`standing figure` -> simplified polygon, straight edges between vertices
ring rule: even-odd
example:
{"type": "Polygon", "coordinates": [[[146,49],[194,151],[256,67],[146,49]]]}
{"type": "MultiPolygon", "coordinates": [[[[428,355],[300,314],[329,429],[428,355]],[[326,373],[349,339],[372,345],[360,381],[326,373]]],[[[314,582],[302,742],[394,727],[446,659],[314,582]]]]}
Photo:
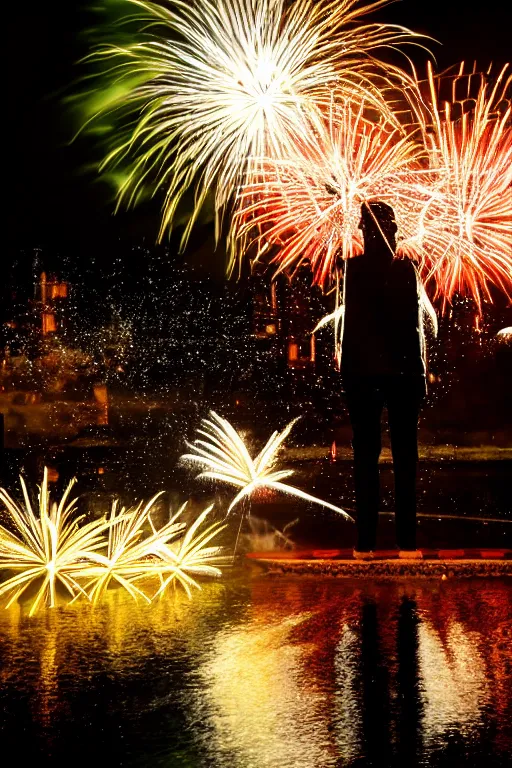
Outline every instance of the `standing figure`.
{"type": "Polygon", "coordinates": [[[383,408],[387,408],[394,471],[396,536],[400,558],[420,558],[422,553],[416,550],[416,472],[418,456],[417,433],[420,407],[426,391],[425,376],[424,344],[417,272],[412,262],[395,258],[397,228],[393,209],[383,202],[363,203],[360,224],[364,242],[364,253],[347,261],[345,271],[345,312],[342,343],[341,372],[353,434],[354,468],[358,538],[354,556],[360,559],[371,559],[376,545],[379,502],[379,474],[378,463],[381,450],[381,419],[383,408]]]}

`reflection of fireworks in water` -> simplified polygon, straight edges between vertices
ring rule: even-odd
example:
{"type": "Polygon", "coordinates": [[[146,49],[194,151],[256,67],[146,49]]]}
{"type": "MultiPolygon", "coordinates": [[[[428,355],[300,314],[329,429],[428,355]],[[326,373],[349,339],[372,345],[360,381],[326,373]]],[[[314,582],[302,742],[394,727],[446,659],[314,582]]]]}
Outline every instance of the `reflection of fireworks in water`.
{"type": "MultiPolygon", "coordinates": [[[[234,765],[275,766],[343,766],[367,759],[369,745],[375,755],[393,745],[392,763],[434,765],[441,751],[449,751],[455,765],[465,759],[469,766],[477,765],[482,754],[494,754],[494,765],[506,765],[511,748],[510,717],[511,696],[510,639],[512,628],[511,593],[503,579],[452,580],[433,589],[431,583],[355,582],[349,579],[252,579],[245,585],[210,582],[191,604],[180,590],[176,600],[157,601],[151,605],[131,600],[123,590],[110,590],[99,607],[78,603],[27,622],[18,606],[0,612],[0,673],[5,725],[21,736],[26,727],[18,712],[28,689],[31,693],[31,722],[36,725],[43,714],[45,723],[60,729],[59,737],[84,741],[90,734],[90,695],[77,702],[73,719],[66,718],[67,704],[80,688],[100,697],[105,695],[105,679],[110,680],[109,710],[117,725],[134,729],[129,746],[133,763],[133,745],[143,729],[143,764],[147,763],[148,748],[181,758],[201,751],[205,765],[223,765],[228,757],[234,765]],[[180,707],[192,721],[204,724],[193,747],[187,734],[178,745],[176,730],[161,731],[162,711],[173,716],[180,707]],[[365,714],[375,712],[375,702],[390,703],[379,731],[365,714]],[[374,601],[377,622],[361,624],[362,609],[374,601]],[[418,603],[404,625],[403,601],[418,603]],[[134,709],[157,716],[133,718],[134,709]],[[147,690],[155,692],[149,708],[147,690]]],[[[96,721],[105,725],[101,708],[96,721]]]]}
{"type": "Polygon", "coordinates": [[[445,102],[440,108],[438,95],[442,78],[434,78],[430,65],[428,71],[429,93],[427,99],[428,109],[421,114],[425,143],[428,148],[432,167],[439,170],[431,195],[419,211],[419,222],[414,225],[413,242],[404,244],[404,250],[421,258],[425,277],[435,280],[437,295],[449,303],[456,292],[472,296],[480,311],[482,298],[490,299],[489,285],[496,285],[510,297],[512,290],[512,156],[511,93],[512,75],[504,67],[491,87],[485,74],[480,76],[480,86],[475,99],[470,98],[469,90],[472,78],[467,78],[461,67],[453,86],[454,103],[445,102]],[[457,91],[465,76],[468,81],[468,95],[466,99],[455,101],[457,91]]]}
{"type": "Polygon", "coordinates": [[[389,202],[394,207],[399,229],[408,215],[411,198],[417,193],[424,202],[425,194],[421,181],[426,174],[420,163],[424,150],[422,146],[403,134],[389,122],[374,123],[364,117],[365,105],[357,106],[333,93],[326,118],[312,120],[308,131],[286,159],[269,161],[262,182],[246,183],[241,194],[241,204],[237,215],[239,232],[242,236],[255,228],[258,252],[262,253],[272,244],[280,247],[274,259],[278,271],[291,272],[307,259],[311,264],[315,282],[323,286],[331,280],[336,270],[336,260],[341,257],[345,259],[362,252],[362,241],[359,226],[362,202],[377,199],[389,202]]]}
{"type": "Polygon", "coordinates": [[[48,472],[46,468],[39,496],[39,517],[34,513],[25,484],[21,479],[26,509],[19,507],[4,490],[0,489],[0,500],[4,503],[16,533],[0,525],[0,568],[20,572],[0,584],[0,596],[9,595],[7,608],[19,598],[31,584],[38,588],[30,609],[32,616],[45,601],[51,607],[55,606],[57,595],[56,586],[59,581],[74,599],[85,595],[95,604],[104,595],[110,584],[116,582],[134,598],[141,597],[149,603],[153,599],[135,584],[142,580],[158,580],[160,587],[156,593],[160,595],[172,583],[180,583],[190,597],[192,587],[200,588],[193,575],[219,576],[221,571],[214,565],[226,559],[220,555],[220,547],[205,546],[226,527],[217,521],[201,529],[211,508],[204,510],[187,530],[177,519],[184,507],[157,531],[149,516],[159,493],[146,504],[140,503],[137,507],[118,511],[118,503],[114,502],[109,520],[102,519],[83,525],[80,517],[72,517],[76,508],[76,499],[68,503],[68,496],[74,481],[67,488],[59,504],[50,502],[48,487],[48,472]]]}
{"type": "MultiPolygon", "coordinates": [[[[248,612],[247,626],[231,626],[215,638],[208,664],[201,671],[204,682],[203,698],[208,705],[207,711],[211,736],[207,747],[216,750],[228,744],[236,765],[270,766],[331,766],[337,764],[329,729],[330,723],[322,714],[331,702],[323,688],[310,686],[311,669],[316,670],[318,661],[297,639],[297,635],[311,617],[306,613],[278,617],[270,610],[263,617],[261,608],[257,605],[255,610],[248,612]]],[[[212,755],[211,765],[216,762],[212,755]]]]}
{"type": "Polygon", "coordinates": [[[444,642],[429,621],[422,622],[418,628],[419,641],[418,654],[419,667],[422,680],[422,693],[424,700],[424,714],[425,748],[429,751],[438,743],[440,734],[456,727],[458,732],[465,738],[470,738],[490,696],[484,661],[478,647],[478,633],[467,630],[462,623],[451,620],[446,628],[444,642]]]}
{"type": "Polygon", "coordinates": [[[230,503],[228,513],[244,498],[249,498],[253,492],[262,487],[273,488],[298,497],[302,499],[328,508],[341,514],[347,519],[353,520],[344,510],[282,482],[293,474],[293,470],[274,470],[277,454],[298,419],[293,419],[281,433],[275,431],[258,455],[253,459],[240,435],[229,422],[211,411],[209,419],[203,419],[203,429],[199,429],[198,433],[207,439],[199,438],[188,446],[193,453],[182,455],[183,460],[194,462],[205,467],[204,471],[199,474],[197,478],[208,478],[239,487],[240,491],[230,503]]]}
{"type": "Polygon", "coordinates": [[[368,14],[391,0],[381,0],[368,4],[353,0],[328,1],[298,0],[231,0],[154,3],[137,0],[125,0],[136,8],[131,20],[139,24],[135,42],[100,47],[93,56],[107,65],[106,77],[111,86],[90,93],[89,119],[126,112],[129,135],[115,134],[113,146],[102,167],[114,167],[126,159],[133,163],[118,192],[118,202],[134,203],[146,184],[166,190],[160,236],[171,224],[181,197],[192,184],[196,187],[195,208],[183,235],[185,242],[209,191],[215,186],[215,208],[218,213],[232,197],[244,173],[260,170],[260,157],[289,155],[296,138],[304,129],[304,114],[314,109],[327,83],[337,82],[347,95],[364,96],[375,107],[390,114],[381,93],[383,86],[408,79],[400,69],[376,61],[370,53],[376,49],[414,40],[414,34],[399,26],[361,22],[368,14]]]}

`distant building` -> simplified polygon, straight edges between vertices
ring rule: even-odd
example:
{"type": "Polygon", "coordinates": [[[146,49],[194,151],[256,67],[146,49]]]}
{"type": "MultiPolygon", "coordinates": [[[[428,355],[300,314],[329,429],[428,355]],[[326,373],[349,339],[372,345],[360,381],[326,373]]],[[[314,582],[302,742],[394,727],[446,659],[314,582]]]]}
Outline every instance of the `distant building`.
{"type": "Polygon", "coordinates": [[[42,271],[39,282],[35,286],[35,296],[33,304],[33,308],[35,312],[40,318],[40,329],[42,336],[46,336],[50,334],[55,333],[62,329],[65,322],[65,305],[69,295],[69,287],[68,283],[58,279],[54,276],[47,277],[46,273],[42,271]]]}
{"type": "Polygon", "coordinates": [[[319,320],[327,311],[319,289],[312,287],[312,277],[309,266],[303,266],[291,281],[282,275],[273,280],[263,272],[257,273],[251,277],[252,293],[252,334],[256,344],[256,354],[261,363],[264,358],[270,358],[282,368],[307,372],[314,372],[317,360],[317,339],[313,331],[319,320]]]}

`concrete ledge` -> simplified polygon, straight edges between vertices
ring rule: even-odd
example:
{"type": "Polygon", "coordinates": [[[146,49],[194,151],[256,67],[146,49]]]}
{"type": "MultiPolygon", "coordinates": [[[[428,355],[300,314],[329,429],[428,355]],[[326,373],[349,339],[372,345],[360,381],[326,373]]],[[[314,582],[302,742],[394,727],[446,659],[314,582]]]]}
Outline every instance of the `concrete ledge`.
{"type": "Polygon", "coordinates": [[[455,577],[471,577],[512,576],[512,559],[483,558],[477,559],[427,559],[412,561],[407,561],[396,559],[378,559],[370,561],[363,561],[321,558],[307,559],[275,558],[251,555],[250,560],[270,574],[329,575],[338,577],[377,578],[420,577],[445,579],[455,577]]]}

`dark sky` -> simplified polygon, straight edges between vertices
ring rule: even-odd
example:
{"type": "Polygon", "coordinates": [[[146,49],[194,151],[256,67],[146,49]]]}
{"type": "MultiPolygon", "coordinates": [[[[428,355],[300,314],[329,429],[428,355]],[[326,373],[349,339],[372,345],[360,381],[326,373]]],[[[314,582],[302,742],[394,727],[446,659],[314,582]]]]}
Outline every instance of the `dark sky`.
{"type": "MultiPolygon", "coordinates": [[[[155,238],[157,215],[145,211],[113,218],[101,186],[79,172],[81,165],[88,162],[87,144],[65,146],[71,130],[61,104],[62,94],[71,92],[70,85],[79,73],[75,61],[86,52],[82,31],[89,21],[87,13],[72,0],[55,0],[45,3],[40,0],[26,0],[20,3],[10,3],[4,30],[4,46],[6,50],[7,76],[4,81],[7,91],[7,108],[4,112],[5,129],[3,188],[7,198],[6,239],[8,249],[39,245],[71,251],[88,247],[117,235],[145,235],[150,242],[155,238]]],[[[433,45],[441,69],[464,59],[486,66],[489,62],[504,63],[510,59],[510,37],[512,26],[512,3],[505,0],[488,0],[480,4],[455,0],[403,0],[382,11],[379,18],[404,25],[439,39],[444,45],[433,45]]]]}

